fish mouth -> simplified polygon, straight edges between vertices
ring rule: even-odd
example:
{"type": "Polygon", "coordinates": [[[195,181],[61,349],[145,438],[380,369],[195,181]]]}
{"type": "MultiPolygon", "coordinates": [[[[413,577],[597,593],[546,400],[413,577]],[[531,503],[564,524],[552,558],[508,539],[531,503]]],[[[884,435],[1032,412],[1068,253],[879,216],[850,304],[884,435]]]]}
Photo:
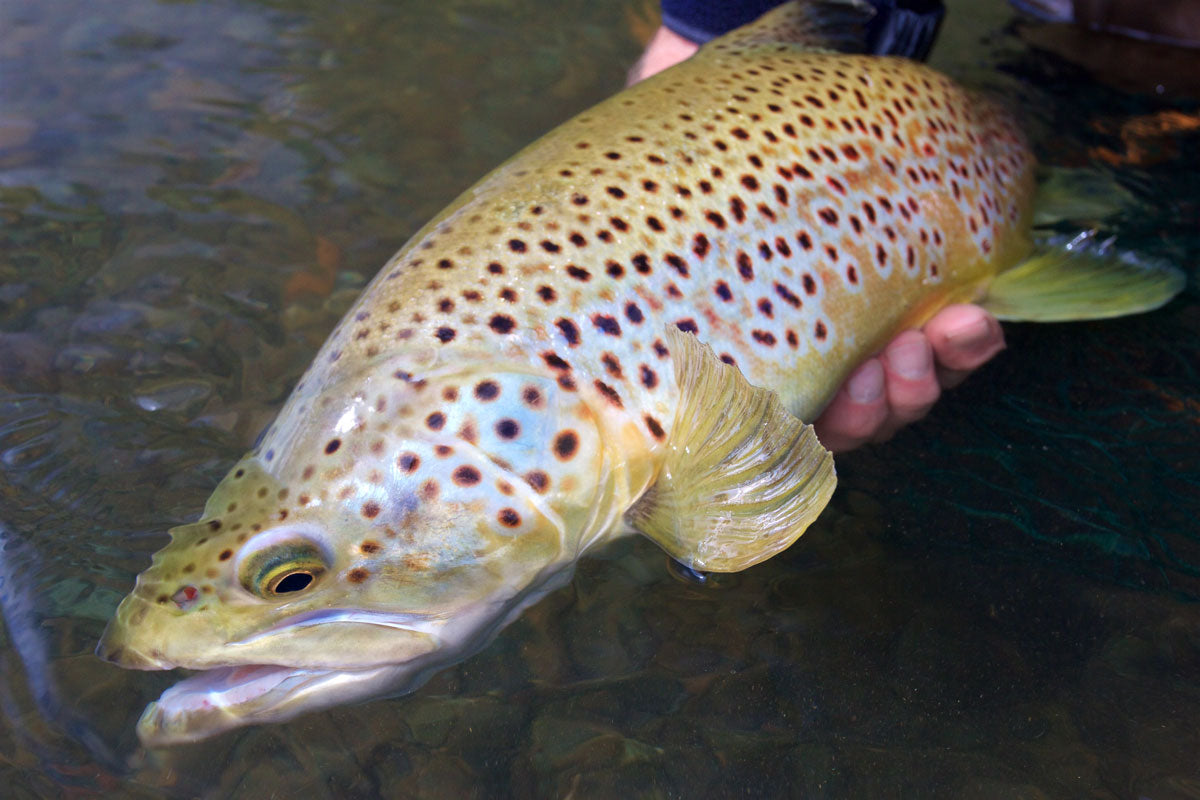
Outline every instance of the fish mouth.
{"type": "MultiPolygon", "coordinates": [[[[195,742],[244,725],[286,721],[303,713],[416,688],[433,671],[427,665],[438,660],[444,643],[437,634],[442,621],[437,615],[377,612],[358,609],[326,609],[296,614],[272,626],[193,657],[162,653],[127,638],[127,632],[112,625],[97,647],[97,656],[127,668],[150,670],[188,669],[197,671],[165,691],[158,700],[148,705],[137,724],[138,737],[147,748],[195,742]],[[255,663],[279,648],[335,629],[376,631],[388,637],[387,653],[378,648],[337,647],[324,662],[297,663],[285,655],[281,663],[255,663]]],[[[311,643],[301,649],[322,650],[311,643]]]]}
{"type": "Polygon", "coordinates": [[[231,729],[252,724],[284,721],[302,713],[371,697],[396,686],[397,679],[412,670],[393,664],[363,669],[339,670],[300,668],[275,665],[243,665],[210,669],[186,678],[165,691],[158,700],[149,704],[137,723],[137,735],[144,746],[151,748],[195,742],[231,729]]]}

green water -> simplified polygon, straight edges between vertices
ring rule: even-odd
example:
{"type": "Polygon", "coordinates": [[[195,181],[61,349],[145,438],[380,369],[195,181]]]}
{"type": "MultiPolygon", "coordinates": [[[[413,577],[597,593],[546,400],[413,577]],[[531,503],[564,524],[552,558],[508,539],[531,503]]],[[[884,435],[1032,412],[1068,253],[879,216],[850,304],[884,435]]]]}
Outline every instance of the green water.
{"type": "MultiPolygon", "coordinates": [[[[480,655],[441,673],[415,694],[227,734],[197,745],[147,754],[132,735],[137,715],[175,678],[120,670],[91,655],[106,620],[171,525],[195,518],[212,486],[264,426],[357,291],[399,244],[461,189],[538,134],[618,88],[652,4],[499,0],[407,2],[9,0],[0,7],[0,780],[5,797],[535,797],[1200,797],[1200,227],[1200,135],[1180,131],[1148,140],[1149,156],[1114,173],[1142,204],[1113,223],[1125,246],[1179,263],[1190,275],[1186,295],[1156,314],[1104,323],[1008,328],[1010,349],[893,442],[839,458],[840,489],[828,513],[788,554],[704,589],[674,581],[653,545],[628,539],[582,562],[573,583],[536,606],[480,655]]],[[[934,62],[958,77],[1003,94],[1020,107],[1047,163],[1083,165],[1102,148],[1129,155],[1119,126],[1138,115],[1197,111],[1168,78],[1162,94],[1116,90],[1018,38],[1004,2],[954,2],[934,62]]]]}

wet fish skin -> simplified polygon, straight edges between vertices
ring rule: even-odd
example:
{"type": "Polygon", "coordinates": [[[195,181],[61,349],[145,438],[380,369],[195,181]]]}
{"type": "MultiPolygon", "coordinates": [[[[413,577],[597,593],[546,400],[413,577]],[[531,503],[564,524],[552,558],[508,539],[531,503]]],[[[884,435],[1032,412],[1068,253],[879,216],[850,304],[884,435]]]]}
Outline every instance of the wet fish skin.
{"type": "MultiPolygon", "coordinates": [[[[433,670],[480,647],[526,606],[566,579],[576,558],[601,541],[630,531],[622,519],[651,486],[667,486],[667,465],[684,445],[676,410],[691,388],[675,380],[680,351],[692,347],[669,330],[693,332],[712,352],[693,351],[700,373],[765,388],[802,421],[814,417],[853,366],[903,328],[918,325],[947,303],[979,298],[991,277],[1028,254],[1033,157],[1011,118],[934,71],[905,60],[804,50],[759,25],[717,40],[691,59],[588,110],[524,150],[461,196],[389,261],[327,341],[261,442],[218,486],[198,522],[177,528],[119,609],[97,652],[127,668],[219,670],[149,709],[138,731],[147,744],[166,744],[416,685],[433,670]],[[298,698],[288,683],[314,673],[329,685],[298,698]],[[239,664],[274,688],[236,689],[239,664]]],[[[833,488],[827,459],[822,496],[833,488]]]]}

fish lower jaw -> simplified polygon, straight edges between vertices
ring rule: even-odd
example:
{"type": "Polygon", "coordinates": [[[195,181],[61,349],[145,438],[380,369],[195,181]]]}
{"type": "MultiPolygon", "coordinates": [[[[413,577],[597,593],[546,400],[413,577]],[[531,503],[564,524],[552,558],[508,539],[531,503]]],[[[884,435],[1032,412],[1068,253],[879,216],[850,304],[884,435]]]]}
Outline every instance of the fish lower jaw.
{"type": "Polygon", "coordinates": [[[165,691],[158,700],[149,704],[137,723],[137,734],[143,745],[151,748],[196,742],[234,728],[255,724],[285,721],[301,714],[379,694],[381,686],[393,684],[399,676],[396,664],[358,669],[339,670],[268,665],[243,665],[210,669],[186,678],[165,691]]]}

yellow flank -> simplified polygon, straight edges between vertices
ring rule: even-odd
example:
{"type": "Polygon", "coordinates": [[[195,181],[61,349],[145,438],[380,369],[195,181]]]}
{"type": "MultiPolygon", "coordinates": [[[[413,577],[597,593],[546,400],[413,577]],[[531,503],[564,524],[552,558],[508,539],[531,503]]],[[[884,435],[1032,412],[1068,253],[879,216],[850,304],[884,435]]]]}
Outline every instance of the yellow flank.
{"type": "MultiPolygon", "coordinates": [[[[675,402],[669,360],[655,345],[670,324],[695,332],[755,384],[778,390],[793,413],[810,418],[850,368],[902,327],[920,323],[945,303],[981,297],[991,276],[1027,255],[1033,159],[1009,117],[928,68],[899,59],[817,53],[772,44],[741,50],[716,43],[694,58],[587,111],[527,148],[467,192],[388,263],[314,364],[313,376],[324,382],[382,356],[403,358],[418,372],[429,364],[499,358],[519,369],[557,370],[579,377],[577,388],[602,412],[618,406],[623,419],[643,409],[665,428],[675,402]]],[[[651,447],[657,438],[646,422],[642,432],[651,447]]]]}

